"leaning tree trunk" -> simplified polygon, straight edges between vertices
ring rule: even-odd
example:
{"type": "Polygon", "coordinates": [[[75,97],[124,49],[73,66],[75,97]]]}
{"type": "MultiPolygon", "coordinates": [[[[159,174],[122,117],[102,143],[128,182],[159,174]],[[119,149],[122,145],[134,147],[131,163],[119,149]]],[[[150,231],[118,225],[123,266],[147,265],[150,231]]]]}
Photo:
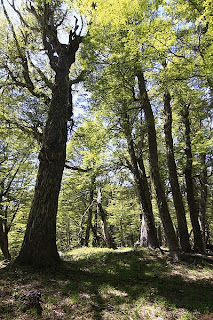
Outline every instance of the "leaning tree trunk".
{"type": "Polygon", "coordinates": [[[97,209],[94,214],[94,225],[91,225],[91,228],[93,233],[93,237],[92,246],[95,247],[100,247],[100,242],[101,238],[98,233],[98,214],[97,209]]]}
{"type": "Polygon", "coordinates": [[[57,22],[55,22],[54,11],[50,3],[43,4],[43,13],[36,16],[43,32],[43,41],[44,47],[48,55],[51,67],[55,72],[55,82],[52,91],[52,97],[43,136],[42,147],[38,157],[40,161],[34,196],[32,203],[25,235],[21,251],[15,261],[16,264],[31,265],[37,267],[45,267],[54,265],[60,263],[60,260],[56,244],[56,218],[58,206],[58,200],[62,176],[66,158],[67,122],[72,112],[70,102],[69,72],[71,66],[75,60],[75,54],[79,47],[81,41],[81,37],[76,35],[76,27],[74,32],[70,31],[69,42],[67,45],[60,43],[57,36],[57,22]]]}
{"type": "Polygon", "coordinates": [[[175,161],[173,144],[172,131],[172,112],[170,103],[171,99],[169,92],[166,92],[164,96],[164,106],[165,120],[164,129],[166,145],[167,155],[167,161],[169,172],[169,178],[171,185],[172,194],[177,218],[179,235],[181,248],[185,252],[190,252],[191,248],[190,244],[186,218],[184,205],[182,197],[178,180],[177,170],[175,161]]]}
{"type": "Polygon", "coordinates": [[[103,210],[102,203],[102,197],[101,188],[98,188],[97,201],[97,213],[101,218],[102,223],[103,237],[107,247],[115,249],[116,247],[109,230],[107,221],[107,217],[105,211],[103,210]]]}
{"type": "Polygon", "coordinates": [[[149,157],[151,172],[151,176],[154,183],[158,206],[159,212],[162,222],[167,240],[168,245],[170,254],[174,259],[179,260],[179,247],[172,220],[169,211],[168,205],[166,199],[164,188],[161,179],[159,169],[157,144],[156,133],[154,117],[148,95],[146,89],[144,76],[142,71],[138,71],[137,74],[139,88],[141,100],[141,105],[145,113],[145,117],[147,126],[148,135],[149,153],[149,157]]]}
{"type": "Polygon", "coordinates": [[[199,216],[199,210],[195,195],[194,185],[192,173],[192,158],[193,160],[191,146],[190,130],[189,109],[189,105],[185,105],[184,107],[183,114],[183,119],[185,127],[185,140],[186,146],[185,151],[186,155],[185,178],[186,181],[187,199],[190,215],[194,238],[194,249],[199,252],[203,253],[205,252],[203,238],[202,240],[202,235],[200,226],[198,218],[199,216]]]}
{"type": "Polygon", "coordinates": [[[145,219],[141,218],[141,232],[144,231],[146,232],[140,235],[144,238],[147,230],[148,243],[150,247],[155,248],[159,247],[157,236],[157,232],[155,226],[154,217],[152,209],[152,205],[150,197],[147,179],[145,173],[145,168],[144,168],[142,156],[138,159],[136,157],[133,141],[130,128],[129,120],[127,112],[124,112],[124,124],[125,133],[128,145],[128,151],[130,156],[131,162],[131,170],[133,174],[137,190],[138,197],[144,214],[145,219]]]}

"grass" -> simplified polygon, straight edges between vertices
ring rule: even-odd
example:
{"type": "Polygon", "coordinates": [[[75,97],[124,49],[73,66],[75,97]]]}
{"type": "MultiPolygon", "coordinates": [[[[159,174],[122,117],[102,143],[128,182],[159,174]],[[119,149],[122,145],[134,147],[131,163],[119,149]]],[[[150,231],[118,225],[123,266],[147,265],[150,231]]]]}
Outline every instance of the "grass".
{"type": "Polygon", "coordinates": [[[18,319],[22,320],[35,319],[55,320],[72,319],[82,320],[117,319],[128,320],[151,319],[169,319],[190,320],[197,319],[208,320],[213,319],[213,271],[212,264],[199,260],[199,264],[193,259],[185,263],[171,264],[167,258],[145,249],[140,249],[136,251],[127,248],[118,250],[102,249],[79,249],[68,252],[64,257],[65,263],[57,270],[50,270],[39,272],[26,268],[2,267],[0,271],[0,319],[18,319]],[[40,291],[42,296],[42,316],[38,315],[35,308],[23,309],[23,299],[31,290],[40,291]]]}

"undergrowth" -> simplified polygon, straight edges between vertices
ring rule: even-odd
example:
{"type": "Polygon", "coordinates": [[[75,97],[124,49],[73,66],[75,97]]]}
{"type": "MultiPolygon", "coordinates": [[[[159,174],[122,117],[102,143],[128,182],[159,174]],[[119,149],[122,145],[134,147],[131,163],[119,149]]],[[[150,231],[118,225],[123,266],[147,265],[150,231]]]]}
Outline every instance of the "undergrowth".
{"type": "Polygon", "coordinates": [[[155,252],[144,249],[133,250],[129,248],[115,250],[105,249],[83,248],[68,252],[63,256],[64,264],[56,270],[37,271],[28,268],[2,267],[0,271],[0,319],[18,319],[22,320],[35,319],[56,320],[71,319],[83,320],[116,319],[128,320],[151,319],[174,319],[185,320],[202,319],[208,320],[213,319],[213,292],[212,288],[213,278],[212,265],[207,262],[192,260],[183,263],[173,264],[167,258],[155,252]],[[31,290],[41,293],[42,314],[40,316],[33,306],[27,309],[23,307],[24,299],[31,290]]]}

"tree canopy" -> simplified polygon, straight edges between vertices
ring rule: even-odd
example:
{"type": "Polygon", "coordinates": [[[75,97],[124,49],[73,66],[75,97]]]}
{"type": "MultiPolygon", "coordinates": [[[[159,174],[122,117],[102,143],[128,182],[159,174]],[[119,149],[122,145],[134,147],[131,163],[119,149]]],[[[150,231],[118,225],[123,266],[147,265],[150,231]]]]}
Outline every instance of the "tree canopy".
{"type": "Polygon", "coordinates": [[[197,251],[204,254],[212,242],[213,219],[212,214],[212,153],[213,49],[213,4],[208,1],[157,0],[81,1],[44,0],[10,1],[1,0],[1,36],[0,89],[2,94],[0,102],[1,142],[1,182],[0,246],[6,259],[18,255],[15,263],[42,266],[60,263],[57,247],[62,251],[81,246],[106,246],[110,248],[139,245],[155,248],[168,247],[173,259],[178,260],[183,252],[197,251]],[[24,236],[23,244],[16,245],[18,231],[24,236]]]}

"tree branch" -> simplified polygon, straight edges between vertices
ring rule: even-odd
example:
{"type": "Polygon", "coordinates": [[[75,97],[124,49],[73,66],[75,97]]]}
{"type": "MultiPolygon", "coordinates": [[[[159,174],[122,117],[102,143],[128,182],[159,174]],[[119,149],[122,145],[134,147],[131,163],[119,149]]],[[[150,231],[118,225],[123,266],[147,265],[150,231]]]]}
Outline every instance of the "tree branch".
{"type": "Polygon", "coordinates": [[[71,170],[82,172],[88,172],[92,170],[91,168],[85,169],[79,167],[75,167],[65,164],[65,166],[64,167],[71,170]]]}

